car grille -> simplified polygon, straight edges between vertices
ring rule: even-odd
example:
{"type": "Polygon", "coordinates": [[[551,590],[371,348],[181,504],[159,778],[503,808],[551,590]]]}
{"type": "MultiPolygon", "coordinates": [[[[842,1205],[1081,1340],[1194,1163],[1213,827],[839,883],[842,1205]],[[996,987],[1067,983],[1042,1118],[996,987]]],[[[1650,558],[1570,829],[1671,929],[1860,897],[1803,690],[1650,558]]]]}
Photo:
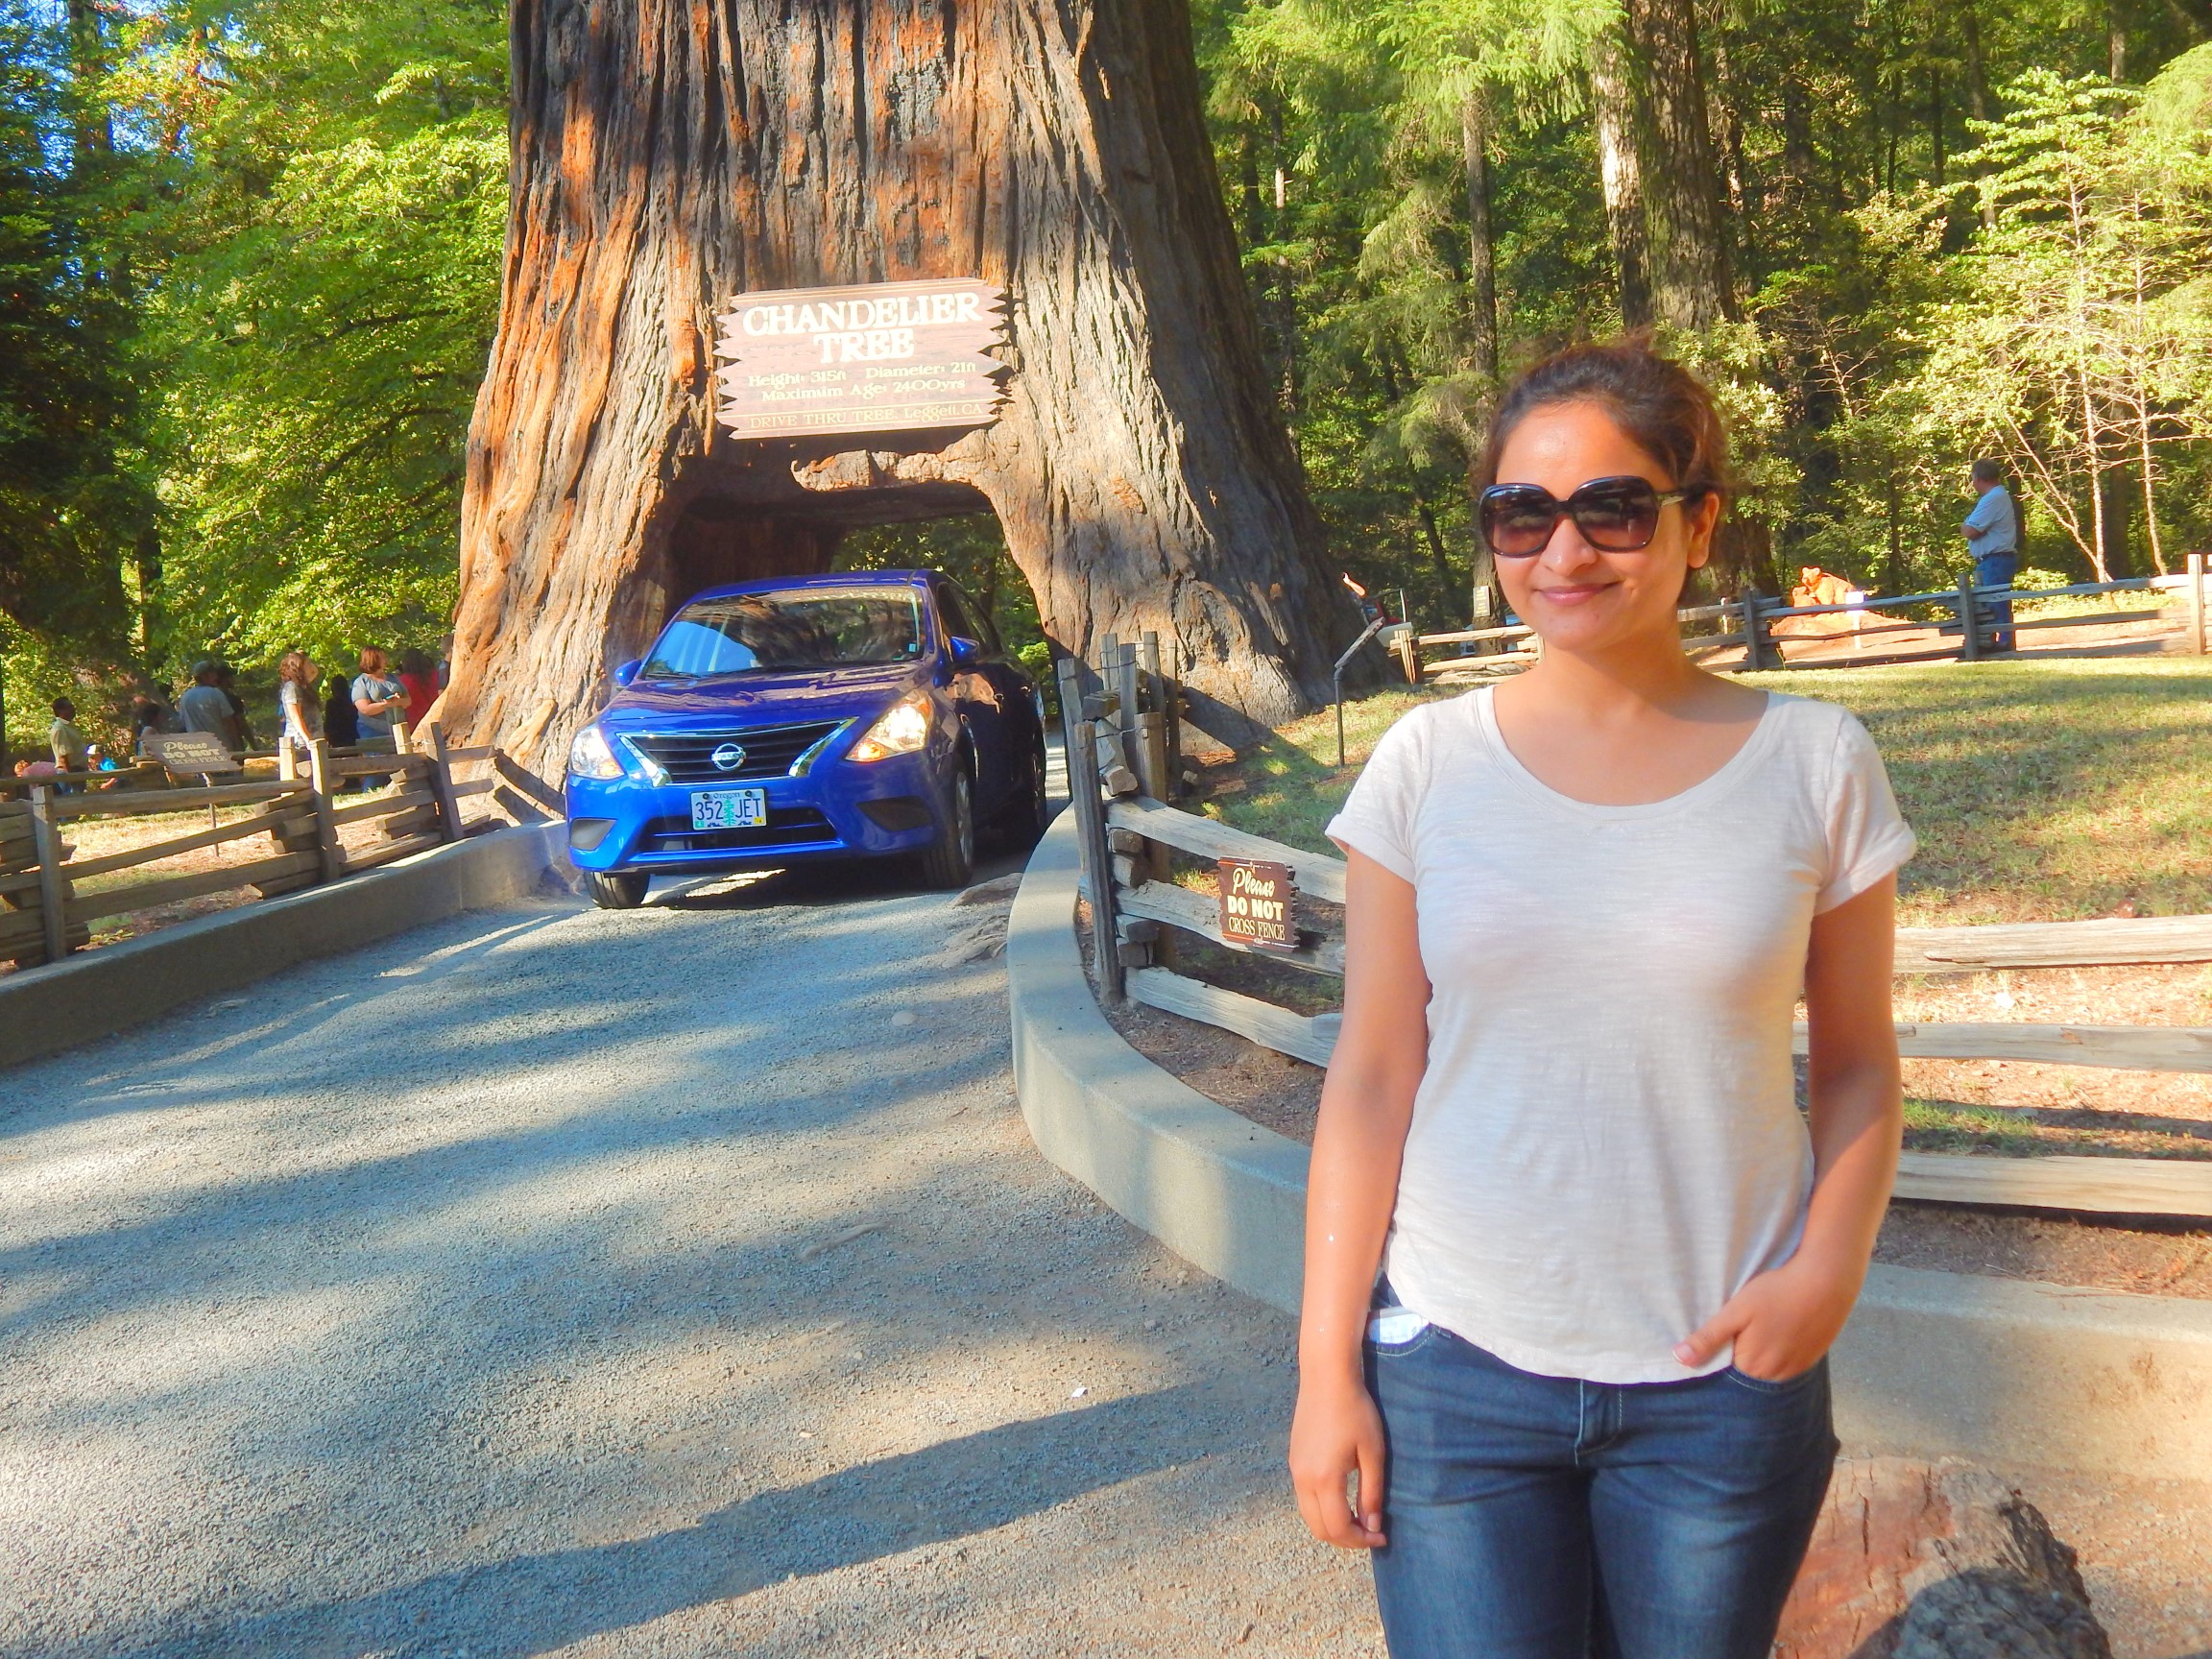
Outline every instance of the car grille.
{"type": "Polygon", "coordinates": [[[833,843],[838,839],[835,830],[822,812],[810,807],[770,807],[766,826],[712,830],[693,830],[685,818],[664,817],[653,820],[647,827],[637,849],[642,853],[694,853],[742,851],[755,848],[833,843]]]}
{"type": "Polygon", "coordinates": [[[673,783],[714,783],[785,777],[804,753],[839,729],[843,722],[833,720],[692,734],[629,734],[624,740],[661,768],[673,783]],[[742,747],[745,758],[738,766],[727,770],[717,767],[710,757],[725,743],[742,747]]]}

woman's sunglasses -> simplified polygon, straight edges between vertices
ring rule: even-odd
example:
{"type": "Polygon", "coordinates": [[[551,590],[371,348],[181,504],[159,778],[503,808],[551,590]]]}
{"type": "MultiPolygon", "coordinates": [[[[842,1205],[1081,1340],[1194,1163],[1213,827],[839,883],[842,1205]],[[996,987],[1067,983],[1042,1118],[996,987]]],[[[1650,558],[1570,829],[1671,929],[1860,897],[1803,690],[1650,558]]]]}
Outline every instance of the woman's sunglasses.
{"type": "Polygon", "coordinates": [[[1603,552],[1628,552],[1647,548],[1656,534],[1660,513],[1666,505],[1696,499],[1709,493],[1706,486],[1661,492],[1647,480],[1633,475],[1594,479],[1579,486],[1564,503],[1541,487],[1528,484],[1495,484],[1482,493],[1479,505],[1480,534],[1493,552],[1500,557],[1527,558],[1543,553],[1562,517],[1571,517],[1587,544],[1603,552]]]}

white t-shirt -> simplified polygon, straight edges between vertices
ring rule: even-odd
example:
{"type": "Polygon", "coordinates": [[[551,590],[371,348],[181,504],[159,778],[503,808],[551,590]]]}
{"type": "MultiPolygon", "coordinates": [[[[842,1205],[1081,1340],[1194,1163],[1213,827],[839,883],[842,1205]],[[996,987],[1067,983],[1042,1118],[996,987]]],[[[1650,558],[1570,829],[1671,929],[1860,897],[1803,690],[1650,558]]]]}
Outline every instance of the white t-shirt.
{"type": "Polygon", "coordinates": [[[1422,961],[1431,983],[1428,1065],[1415,1100],[1384,1262],[1391,1286],[1407,1308],[1526,1371],[1616,1384],[1678,1380],[1692,1374],[1671,1353],[1752,1276],[1788,1260],[1801,1237],[1815,1169],[1808,1130],[1795,1105],[1791,1038],[1814,915],[1853,898],[1905,862],[1914,849],[1871,740],[1852,714],[1832,705],[1775,694],[1741,751],[1707,780],[1663,802],[1623,806],[1577,803],[1539,781],[1508,751],[1485,689],[1412,710],[1386,733],[1327,833],[1415,885],[1422,961]]]}

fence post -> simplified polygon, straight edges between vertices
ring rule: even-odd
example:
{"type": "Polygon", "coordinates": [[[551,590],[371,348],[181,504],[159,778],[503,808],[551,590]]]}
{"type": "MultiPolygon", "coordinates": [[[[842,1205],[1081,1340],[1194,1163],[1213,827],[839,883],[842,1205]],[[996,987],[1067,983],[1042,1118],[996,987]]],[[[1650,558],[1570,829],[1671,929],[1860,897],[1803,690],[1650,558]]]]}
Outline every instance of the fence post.
{"type": "Polygon", "coordinates": [[[1123,763],[1136,775],[1149,794],[1149,781],[1144,779],[1144,755],[1140,714],[1141,705],[1138,648],[1135,642],[1123,642],[1118,647],[1118,658],[1109,664],[1119,704],[1118,718],[1123,763]]]}
{"type": "Polygon", "coordinates": [[[2205,656],[2207,648],[2206,637],[2205,595],[2206,555],[2200,552],[2188,554],[2190,634],[2193,655],[2205,656]]]}
{"type": "Polygon", "coordinates": [[[1770,666],[1771,652],[1760,613],[1761,598],[1756,589],[1746,587],[1740,595],[1745,648],[1745,663],[1748,668],[1758,670],[1770,666]]]}
{"type": "Polygon", "coordinates": [[[441,839],[448,843],[460,839],[463,831],[458,799],[454,793],[445,732],[441,722],[431,720],[424,723],[431,757],[430,781],[439,805],[441,839]]]}
{"type": "Polygon", "coordinates": [[[394,754],[403,756],[415,752],[410,730],[404,719],[396,719],[392,724],[391,733],[394,744],[394,754]]]}
{"type": "Polygon", "coordinates": [[[1110,1002],[1118,1003],[1126,999],[1125,971],[1119,956],[1111,856],[1105,831],[1104,811],[1099,790],[1096,727],[1086,719],[1073,728],[1070,782],[1071,809],[1075,812],[1086,892],[1090,902],[1094,954],[1100,989],[1110,1002]]]}
{"type": "Polygon", "coordinates": [[[1958,597],[1956,601],[1960,626],[1960,660],[1963,661],[1977,661],[1980,655],[1979,620],[1974,575],[1969,573],[1960,578],[1958,597]]]}
{"type": "Polygon", "coordinates": [[[65,907],[66,884],[60,872],[62,859],[60,841],[51,815],[52,795],[45,786],[34,786],[29,793],[40,894],[42,940],[47,963],[59,962],[68,953],[65,907]]]}
{"type": "Polygon", "coordinates": [[[330,747],[326,738],[317,738],[310,748],[310,775],[313,787],[312,801],[320,866],[320,878],[325,882],[335,879],[341,873],[340,848],[333,816],[330,747]]]}
{"type": "Polygon", "coordinates": [[[1083,704],[1082,664],[1072,654],[1060,656],[1055,665],[1061,714],[1064,769],[1071,795],[1077,774],[1073,745],[1074,727],[1084,716],[1083,704]]]}

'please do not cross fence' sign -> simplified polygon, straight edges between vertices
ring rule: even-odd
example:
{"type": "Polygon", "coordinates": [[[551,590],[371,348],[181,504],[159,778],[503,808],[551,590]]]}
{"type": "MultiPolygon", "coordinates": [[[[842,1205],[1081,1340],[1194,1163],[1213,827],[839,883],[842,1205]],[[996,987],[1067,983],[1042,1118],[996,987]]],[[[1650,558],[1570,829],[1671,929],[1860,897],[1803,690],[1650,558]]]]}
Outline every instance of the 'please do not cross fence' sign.
{"type": "Polygon", "coordinates": [[[739,438],[783,438],[984,425],[995,420],[1005,396],[998,378],[1008,367],[986,354],[1003,339],[1004,295],[997,286],[974,278],[757,292],[736,296],[719,318],[720,421],[739,438]]]}

